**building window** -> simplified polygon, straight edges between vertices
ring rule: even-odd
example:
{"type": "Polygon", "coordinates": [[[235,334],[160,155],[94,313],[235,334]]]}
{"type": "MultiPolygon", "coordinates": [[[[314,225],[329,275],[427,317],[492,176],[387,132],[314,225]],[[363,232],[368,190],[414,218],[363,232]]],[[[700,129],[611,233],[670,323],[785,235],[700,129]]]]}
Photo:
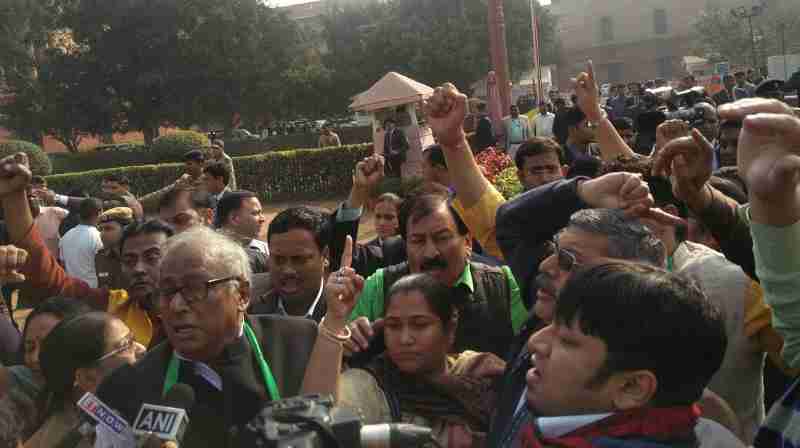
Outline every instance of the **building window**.
{"type": "Polygon", "coordinates": [[[601,33],[600,40],[604,42],[612,41],[614,37],[613,36],[613,23],[611,17],[606,16],[601,18],[600,24],[600,28],[601,33]]]}
{"type": "Polygon", "coordinates": [[[672,69],[672,58],[668,56],[666,57],[661,57],[656,60],[657,76],[660,78],[669,79],[673,76],[672,69]]]}
{"type": "Polygon", "coordinates": [[[655,34],[667,34],[667,19],[666,10],[662,9],[656,9],[654,12],[654,26],[655,34]]]}
{"type": "Polygon", "coordinates": [[[611,83],[619,83],[624,81],[623,74],[623,63],[611,63],[607,65],[608,69],[608,81],[611,83]]]}

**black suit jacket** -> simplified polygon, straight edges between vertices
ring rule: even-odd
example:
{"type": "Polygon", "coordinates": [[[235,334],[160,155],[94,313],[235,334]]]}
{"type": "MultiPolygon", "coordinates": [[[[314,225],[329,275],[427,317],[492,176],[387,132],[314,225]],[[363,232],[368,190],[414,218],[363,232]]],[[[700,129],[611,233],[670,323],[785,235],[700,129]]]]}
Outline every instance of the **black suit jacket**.
{"type": "Polygon", "coordinates": [[[577,183],[586,178],[577,178],[568,180],[559,180],[546,184],[524,193],[505,203],[498,209],[496,224],[497,241],[505,260],[511,269],[521,289],[522,297],[529,309],[532,309],[535,288],[534,281],[539,271],[538,266],[549,254],[548,244],[559,230],[565,227],[573,213],[588,206],[577,196],[577,183]]]}
{"type": "MultiPolygon", "coordinates": [[[[214,369],[222,378],[223,390],[219,391],[198,374],[192,363],[181,361],[178,383],[186,383],[193,388],[196,397],[195,404],[189,412],[190,424],[181,446],[200,447],[233,447],[232,439],[238,428],[250,421],[269,400],[260,371],[254,358],[252,348],[244,337],[228,346],[221,357],[214,362],[214,369]]],[[[298,395],[307,363],[316,338],[317,327],[315,323],[307,319],[277,316],[250,316],[248,318],[259,341],[265,357],[272,371],[282,398],[298,395]]],[[[143,403],[158,404],[163,402],[161,396],[167,368],[172,355],[172,348],[165,342],[151,350],[146,357],[133,366],[125,366],[112,373],[99,387],[97,395],[102,401],[119,412],[131,425],[134,421],[143,403]]]]}
{"type": "MultiPolygon", "coordinates": [[[[531,190],[507,202],[498,209],[497,222],[497,240],[503,254],[518,282],[529,309],[533,309],[536,277],[539,271],[539,263],[549,254],[547,246],[557,232],[566,226],[571,215],[587,206],[577,195],[577,183],[585,177],[567,180],[558,180],[531,190]]],[[[506,359],[507,365],[504,375],[498,384],[498,404],[491,423],[487,446],[499,446],[511,423],[520,397],[526,385],[525,377],[530,365],[530,357],[526,345],[528,338],[544,325],[532,312],[529,319],[512,342],[506,359]]]]}
{"type": "Polygon", "coordinates": [[[409,147],[409,142],[404,132],[398,128],[393,128],[391,132],[387,132],[384,136],[384,154],[387,159],[397,159],[405,161],[407,151],[409,147]]]}
{"type": "Polygon", "coordinates": [[[519,400],[526,386],[526,375],[531,366],[531,356],[527,349],[527,340],[543,326],[542,321],[532,314],[513,340],[506,359],[506,368],[502,377],[496,384],[497,406],[493,414],[487,439],[487,445],[492,447],[499,446],[510,428],[519,400]]]}

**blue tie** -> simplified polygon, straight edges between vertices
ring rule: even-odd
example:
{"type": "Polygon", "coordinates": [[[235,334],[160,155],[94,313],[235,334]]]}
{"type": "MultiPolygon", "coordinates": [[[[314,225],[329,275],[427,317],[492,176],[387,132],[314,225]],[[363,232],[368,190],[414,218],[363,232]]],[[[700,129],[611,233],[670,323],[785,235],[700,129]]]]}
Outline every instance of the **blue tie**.
{"type": "Polygon", "coordinates": [[[532,417],[527,406],[524,406],[515,413],[510,426],[501,443],[501,448],[512,448],[517,435],[522,427],[532,419],[532,417]]]}

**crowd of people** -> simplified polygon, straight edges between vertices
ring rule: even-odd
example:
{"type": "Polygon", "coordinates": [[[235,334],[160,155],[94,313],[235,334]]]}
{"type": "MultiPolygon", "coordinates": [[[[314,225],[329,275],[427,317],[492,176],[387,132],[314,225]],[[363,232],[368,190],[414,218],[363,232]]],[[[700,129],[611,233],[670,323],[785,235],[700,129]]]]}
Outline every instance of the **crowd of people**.
{"type": "Polygon", "coordinates": [[[236,184],[234,166],[221,141],[185,153],[185,175],[160,190],[135,198],[124,176],[107,176],[98,192],[52,192],[43,178],[32,176],[23,153],[0,160],[0,201],[3,217],[0,275],[6,296],[0,320],[0,439],[6,447],[142,446],[128,430],[119,435],[100,423],[88,437],[73,437],[83,418],[76,402],[89,391],[131,425],[145,404],[160,404],[179,385],[194,391],[182,447],[234,447],[242,431],[269,402],[305,394],[330,395],[338,407],[356,410],[363,424],[406,422],[428,427],[441,447],[785,447],[800,444],[796,373],[800,360],[800,229],[800,120],[789,105],[746,85],[731,87],[730,102],[696,97],[687,115],[662,113],[648,140],[639,91],[631,85],[603,105],[591,64],[576,77],[571,104],[556,96],[532,123],[513,109],[504,123],[506,152],[513,157],[524,192],[508,200],[484,177],[464,129],[468,98],[449,83],[437,88],[424,105],[426,120],[438,143],[423,150],[423,184],[403,197],[390,193],[374,196],[378,185],[404,162],[403,138],[387,122],[386,157],[376,154],[356,163],[350,196],[333,211],[309,206],[288,207],[267,222],[258,194],[236,184]],[[21,305],[33,308],[19,330],[10,307],[11,290],[21,305]],[[359,239],[359,226],[371,209],[378,237],[359,239]]]}

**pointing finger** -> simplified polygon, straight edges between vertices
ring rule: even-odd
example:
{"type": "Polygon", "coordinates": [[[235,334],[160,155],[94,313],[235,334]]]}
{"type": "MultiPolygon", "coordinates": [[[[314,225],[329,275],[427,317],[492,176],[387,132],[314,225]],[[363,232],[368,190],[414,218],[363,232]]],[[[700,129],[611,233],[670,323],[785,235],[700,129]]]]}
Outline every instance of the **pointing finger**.
{"type": "Polygon", "coordinates": [[[340,268],[350,268],[352,265],[353,239],[349,234],[346,238],[343,252],[341,258],[340,268]]]}
{"type": "Polygon", "coordinates": [[[676,226],[684,226],[688,225],[687,221],[680,217],[673,215],[658,208],[650,208],[645,214],[644,216],[652,219],[662,224],[676,226]]]}

